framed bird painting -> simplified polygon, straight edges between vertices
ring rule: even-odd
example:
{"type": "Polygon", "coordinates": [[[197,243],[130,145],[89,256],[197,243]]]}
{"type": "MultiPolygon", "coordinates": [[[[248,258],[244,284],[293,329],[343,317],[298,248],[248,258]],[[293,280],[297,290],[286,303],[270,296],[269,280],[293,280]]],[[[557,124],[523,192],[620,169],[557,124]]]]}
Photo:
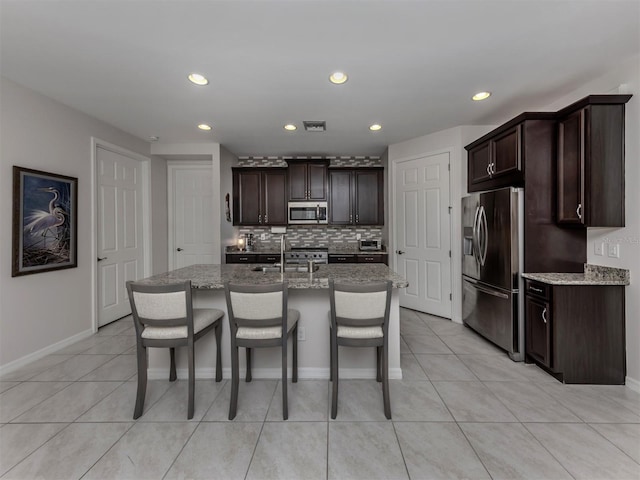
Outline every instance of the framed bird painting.
{"type": "Polygon", "coordinates": [[[77,267],[77,178],[14,166],[13,171],[13,234],[12,277],[61,269],[77,267]]]}

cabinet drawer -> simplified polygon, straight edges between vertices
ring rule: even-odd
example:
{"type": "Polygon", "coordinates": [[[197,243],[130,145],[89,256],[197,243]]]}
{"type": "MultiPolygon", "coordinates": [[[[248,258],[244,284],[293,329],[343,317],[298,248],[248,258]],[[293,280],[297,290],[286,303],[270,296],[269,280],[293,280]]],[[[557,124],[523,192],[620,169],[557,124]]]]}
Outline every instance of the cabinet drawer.
{"type": "Polygon", "coordinates": [[[548,300],[550,299],[550,294],[551,286],[543,283],[526,279],[525,282],[525,293],[532,296],[537,297],[541,299],[548,300]]]}
{"type": "Polygon", "coordinates": [[[256,263],[257,259],[257,254],[226,254],[226,264],[249,263],[256,263]]]}
{"type": "Polygon", "coordinates": [[[258,254],[256,259],[257,263],[273,263],[280,262],[280,254],[258,254]]]}
{"type": "Polygon", "coordinates": [[[328,258],[329,263],[355,263],[357,262],[356,255],[329,255],[329,260],[328,258]]]}
{"type": "Polygon", "coordinates": [[[360,263],[384,263],[384,255],[380,254],[372,254],[368,255],[358,255],[357,258],[357,262],[360,263]]]}

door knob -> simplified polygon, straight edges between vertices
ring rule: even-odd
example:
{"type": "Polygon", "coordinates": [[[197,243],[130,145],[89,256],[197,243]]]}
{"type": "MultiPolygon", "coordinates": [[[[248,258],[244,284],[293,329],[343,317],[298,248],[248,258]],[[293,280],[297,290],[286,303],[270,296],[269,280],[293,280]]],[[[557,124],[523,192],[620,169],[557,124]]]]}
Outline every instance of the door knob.
{"type": "Polygon", "coordinates": [[[396,253],[400,255],[404,254],[405,252],[400,250],[396,250],[396,253]]]}
{"type": "Polygon", "coordinates": [[[97,260],[99,262],[107,259],[109,257],[98,257],[97,260]]]}
{"type": "Polygon", "coordinates": [[[183,249],[179,247],[175,250],[179,252],[183,251],[183,249]]]}

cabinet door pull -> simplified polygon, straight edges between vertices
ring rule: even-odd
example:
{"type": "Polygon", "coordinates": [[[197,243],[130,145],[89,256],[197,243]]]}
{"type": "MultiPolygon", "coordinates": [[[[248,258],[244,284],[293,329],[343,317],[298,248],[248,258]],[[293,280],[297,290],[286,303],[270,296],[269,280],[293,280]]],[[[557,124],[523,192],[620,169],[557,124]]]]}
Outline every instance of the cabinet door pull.
{"type": "Polygon", "coordinates": [[[491,175],[491,164],[490,162],[487,166],[487,173],[490,177],[491,175]]]}
{"type": "Polygon", "coordinates": [[[495,163],[491,163],[491,174],[494,175],[495,173],[495,163]]]}
{"type": "Polygon", "coordinates": [[[542,313],[542,318],[544,323],[546,324],[547,322],[546,314],[547,310],[547,308],[545,307],[542,313]]]}
{"type": "Polygon", "coordinates": [[[352,223],[352,214],[350,214],[350,217],[349,222],[352,223]]]}
{"type": "Polygon", "coordinates": [[[582,205],[580,204],[578,204],[578,206],[576,210],[577,217],[580,219],[582,219],[582,213],[581,208],[582,210],[582,205]]]}
{"type": "Polygon", "coordinates": [[[265,224],[268,223],[268,214],[265,214],[264,217],[264,222],[265,224]]]}
{"type": "Polygon", "coordinates": [[[529,289],[537,293],[543,293],[543,289],[536,287],[531,285],[530,287],[529,285],[529,289]]]}
{"type": "Polygon", "coordinates": [[[360,215],[356,214],[356,223],[359,223],[359,216],[360,215]]]}

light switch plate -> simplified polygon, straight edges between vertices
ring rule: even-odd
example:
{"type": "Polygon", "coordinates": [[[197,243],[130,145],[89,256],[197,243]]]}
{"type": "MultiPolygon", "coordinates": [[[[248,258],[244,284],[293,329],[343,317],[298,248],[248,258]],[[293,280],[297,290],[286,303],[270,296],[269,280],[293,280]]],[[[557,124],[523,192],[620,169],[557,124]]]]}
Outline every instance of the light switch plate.
{"type": "Polygon", "coordinates": [[[594,254],[598,256],[603,256],[604,254],[604,242],[597,242],[597,240],[594,244],[594,254]]]}
{"type": "Polygon", "coordinates": [[[619,244],[608,244],[608,256],[612,258],[619,258],[620,254],[620,248],[619,244]]]}

